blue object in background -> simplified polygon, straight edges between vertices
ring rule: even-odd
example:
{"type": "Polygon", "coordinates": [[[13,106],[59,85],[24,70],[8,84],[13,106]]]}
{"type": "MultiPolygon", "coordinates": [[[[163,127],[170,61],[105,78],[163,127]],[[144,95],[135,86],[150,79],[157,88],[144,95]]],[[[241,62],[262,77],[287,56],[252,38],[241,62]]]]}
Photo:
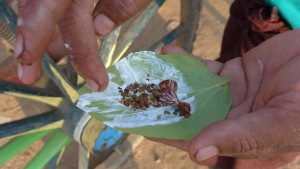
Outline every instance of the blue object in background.
{"type": "Polygon", "coordinates": [[[115,129],[111,128],[107,126],[105,129],[103,129],[96,140],[94,147],[94,150],[97,151],[102,151],[106,149],[108,149],[115,145],[121,138],[124,134],[122,132],[115,129]]]}
{"type": "Polygon", "coordinates": [[[277,7],[280,13],[285,20],[291,25],[292,29],[299,29],[300,27],[300,1],[298,0],[265,0],[269,5],[277,7]]]}

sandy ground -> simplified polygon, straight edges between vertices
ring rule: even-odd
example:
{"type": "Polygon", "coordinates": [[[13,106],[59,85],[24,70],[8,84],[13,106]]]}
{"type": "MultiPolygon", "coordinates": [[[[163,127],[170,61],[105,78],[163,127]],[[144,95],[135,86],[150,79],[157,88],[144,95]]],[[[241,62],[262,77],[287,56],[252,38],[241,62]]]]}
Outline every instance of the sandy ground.
{"type": "MultiPolygon", "coordinates": [[[[228,17],[229,15],[229,7],[232,1],[233,0],[204,0],[199,26],[194,44],[192,54],[208,59],[215,59],[219,56],[222,33],[228,17]]],[[[144,139],[141,143],[133,152],[130,156],[119,168],[124,169],[150,169],[154,168],[165,169],[206,169],[209,167],[203,166],[199,166],[191,161],[187,153],[168,146],[157,143],[144,139]]],[[[155,16],[153,23],[148,26],[146,30],[143,31],[144,37],[140,36],[138,42],[134,44],[131,48],[133,51],[146,49],[163,35],[170,31],[171,28],[178,23],[179,0],[167,0],[166,4],[160,10],[157,16],[155,16]]],[[[35,106],[37,103],[22,99],[0,95],[0,123],[8,122],[42,112],[50,108],[46,106],[39,107],[35,106]]],[[[25,165],[44,144],[43,140],[40,140],[9,161],[3,166],[0,167],[0,169],[16,169],[23,168],[25,165]]],[[[58,168],[65,169],[70,169],[77,168],[77,155],[78,151],[76,143],[72,143],[67,149],[58,168]]],[[[300,168],[300,160],[297,160],[288,166],[283,167],[284,169],[288,168],[293,169],[300,168]]],[[[0,146],[4,144],[6,142],[0,142],[0,146]]]]}

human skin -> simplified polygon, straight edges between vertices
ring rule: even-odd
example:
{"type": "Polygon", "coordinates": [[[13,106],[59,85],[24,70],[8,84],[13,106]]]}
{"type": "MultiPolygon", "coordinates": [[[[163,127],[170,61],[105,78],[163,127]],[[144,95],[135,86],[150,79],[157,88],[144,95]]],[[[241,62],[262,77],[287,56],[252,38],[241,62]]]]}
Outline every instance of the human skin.
{"type": "MultiPolygon", "coordinates": [[[[300,79],[298,75],[300,71],[300,31],[291,31],[279,35],[263,43],[247,53],[244,57],[231,60],[223,64],[213,61],[203,61],[209,69],[221,76],[227,76],[231,78],[230,86],[232,91],[233,101],[232,107],[226,119],[209,126],[191,141],[168,140],[156,139],[156,141],[174,146],[188,152],[193,160],[200,162],[210,159],[215,159],[217,155],[244,158],[260,158],[288,152],[298,152],[300,148],[300,119],[299,115],[300,103],[300,79]]],[[[100,0],[94,9],[93,1],[75,0],[60,1],[56,0],[19,0],[19,15],[17,31],[17,43],[15,52],[18,62],[19,79],[26,84],[32,84],[38,79],[41,69],[41,55],[46,51],[56,59],[68,55],[75,69],[84,77],[91,88],[95,91],[104,90],[107,84],[107,76],[106,71],[97,54],[96,35],[103,36],[135,14],[151,0],[136,1],[132,0],[100,0]]],[[[181,49],[173,46],[167,46],[162,49],[162,53],[187,53],[181,49]]]]}
{"type": "MultiPolygon", "coordinates": [[[[217,156],[226,156],[251,159],[264,158],[285,153],[296,152],[300,152],[300,79],[299,75],[300,71],[300,30],[295,30],[280,34],[266,41],[250,51],[243,58],[236,58],[229,61],[224,64],[214,61],[203,61],[211,71],[219,75],[229,77],[233,100],[232,106],[225,120],[222,120],[210,125],[191,141],[156,139],[149,139],[173,146],[188,152],[192,160],[201,164],[205,164],[215,162],[217,156]]],[[[162,54],[175,53],[187,53],[180,48],[173,46],[165,46],[162,50],[162,54]]]]}
{"type": "Polygon", "coordinates": [[[107,86],[108,82],[108,78],[106,70],[99,57],[97,51],[98,47],[97,45],[96,36],[102,36],[107,34],[115,28],[133,16],[147,5],[152,0],[142,0],[138,1],[132,0],[99,0],[95,7],[93,0],[66,0],[62,1],[58,0],[19,0],[18,5],[18,9],[17,40],[15,50],[15,56],[18,62],[18,74],[21,81],[26,84],[33,84],[39,77],[41,70],[41,57],[43,53],[47,51],[54,60],[58,60],[62,57],[67,55],[73,66],[82,77],[84,78],[93,91],[103,91],[107,86]]]}

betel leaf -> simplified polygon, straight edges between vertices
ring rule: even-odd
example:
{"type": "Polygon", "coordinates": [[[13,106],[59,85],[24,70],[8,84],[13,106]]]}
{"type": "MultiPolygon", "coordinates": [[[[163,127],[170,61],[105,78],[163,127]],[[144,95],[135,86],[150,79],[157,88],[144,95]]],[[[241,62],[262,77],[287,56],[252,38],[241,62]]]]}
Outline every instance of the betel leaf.
{"type": "Polygon", "coordinates": [[[173,54],[161,56],[154,53],[145,51],[131,54],[108,68],[110,82],[107,89],[103,92],[92,92],[86,85],[79,90],[80,96],[77,106],[86,112],[90,113],[94,117],[109,126],[127,133],[137,134],[149,137],[172,139],[189,140],[193,139],[199,132],[212,123],[224,119],[228,112],[232,102],[229,84],[229,78],[225,77],[219,77],[211,72],[200,62],[194,58],[180,54],[173,54]],[[178,85],[178,89],[176,93],[180,101],[186,102],[191,105],[191,115],[188,119],[171,113],[169,114],[164,114],[164,111],[174,112],[177,106],[158,107],[160,108],[151,107],[146,110],[135,110],[118,102],[122,97],[118,91],[118,87],[124,88],[128,85],[136,81],[139,83],[151,83],[158,84],[162,81],[169,79],[176,81],[178,85]]]}

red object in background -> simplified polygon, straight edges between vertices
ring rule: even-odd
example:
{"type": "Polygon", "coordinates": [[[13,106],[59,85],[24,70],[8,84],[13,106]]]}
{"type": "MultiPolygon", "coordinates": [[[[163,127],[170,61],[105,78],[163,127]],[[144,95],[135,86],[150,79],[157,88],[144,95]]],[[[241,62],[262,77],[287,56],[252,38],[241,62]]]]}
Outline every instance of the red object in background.
{"type": "Polygon", "coordinates": [[[230,11],[230,17],[228,21],[225,29],[222,43],[222,47],[220,56],[221,57],[217,60],[223,63],[234,58],[243,56],[247,52],[261,43],[270,38],[280,33],[288,31],[291,29],[288,23],[280,14],[276,7],[272,7],[267,4],[262,0],[235,0],[232,5],[230,11]]]}

